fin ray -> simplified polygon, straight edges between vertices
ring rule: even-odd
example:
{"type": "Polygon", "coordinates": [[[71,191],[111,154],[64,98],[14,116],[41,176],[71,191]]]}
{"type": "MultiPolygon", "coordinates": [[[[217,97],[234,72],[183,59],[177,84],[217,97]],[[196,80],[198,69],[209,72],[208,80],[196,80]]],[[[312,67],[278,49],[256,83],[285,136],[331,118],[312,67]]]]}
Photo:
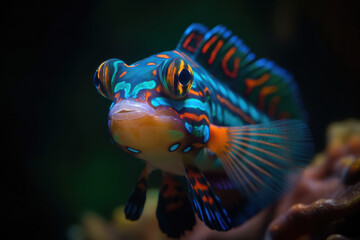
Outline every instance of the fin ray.
{"type": "Polygon", "coordinates": [[[226,231],[231,229],[231,221],[228,216],[226,209],[222,206],[221,201],[215,193],[210,184],[205,177],[196,167],[192,166],[186,166],[185,169],[186,177],[188,182],[188,186],[189,194],[191,197],[194,209],[200,219],[210,228],[219,231],[226,231]]]}
{"type": "Polygon", "coordinates": [[[291,183],[287,180],[294,174],[298,174],[307,164],[313,152],[313,147],[311,134],[306,124],[299,120],[294,120],[286,119],[263,124],[240,126],[242,127],[217,127],[211,126],[209,131],[226,131],[227,135],[225,135],[227,139],[217,140],[213,144],[211,136],[208,147],[217,155],[234,186],[239,192],[250,200],[255,202],[260,207],[265,207],[273,202],[289,188],[291,183]],[[223,147],[219,147],[222,143],[223,147]]]}

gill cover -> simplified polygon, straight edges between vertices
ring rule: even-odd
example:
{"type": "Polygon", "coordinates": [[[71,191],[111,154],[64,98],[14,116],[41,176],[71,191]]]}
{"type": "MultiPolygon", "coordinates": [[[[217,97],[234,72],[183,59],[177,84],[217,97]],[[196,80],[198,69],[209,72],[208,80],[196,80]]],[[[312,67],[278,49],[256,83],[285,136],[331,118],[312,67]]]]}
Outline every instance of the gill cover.
{"type": "Polygon", "coordinates": [[[159,66],[160,80],[168,93],[171,97],[177,99],[185,97],[190,90],[192,86],[194,77],[193,76],[193,71],[190,65],[183,60],[177,57],[165,61],[159,66]]]}
{"type": "Polygon", "coordinates": [[[95,86],[100,94],[104,97],[110,100],[114,99],[114,89],[116,82],[116,73],[117,75],[119,65],[124,62],[118,59],[114,58],[106,61],[101,64],[96,71],[94,77],[94,82],[95,86]]]}

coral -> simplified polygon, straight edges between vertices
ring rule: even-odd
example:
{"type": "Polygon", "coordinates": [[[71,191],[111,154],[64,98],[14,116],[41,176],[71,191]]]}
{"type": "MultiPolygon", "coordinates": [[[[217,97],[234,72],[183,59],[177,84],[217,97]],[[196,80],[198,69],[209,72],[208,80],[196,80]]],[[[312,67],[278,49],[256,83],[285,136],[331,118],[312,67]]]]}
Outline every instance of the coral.
{"type": "Polygon", "coordinates": [[[325,152],[317,155],[312,164],[305,171],[300,182],[294,191],[291,192],[279,202],[275,215],[275,220],[272,221],[267,230],[267,239],[296,239],[301,237],[306,239],[346,239],[346,237],[360,237],[360,231],[353,227],[355,222],[359,222],[360,204],[360,121],[354,120],[348,120],[343,122],[334,123],[329,126],[327,131],[328,141],[325,152]]]}

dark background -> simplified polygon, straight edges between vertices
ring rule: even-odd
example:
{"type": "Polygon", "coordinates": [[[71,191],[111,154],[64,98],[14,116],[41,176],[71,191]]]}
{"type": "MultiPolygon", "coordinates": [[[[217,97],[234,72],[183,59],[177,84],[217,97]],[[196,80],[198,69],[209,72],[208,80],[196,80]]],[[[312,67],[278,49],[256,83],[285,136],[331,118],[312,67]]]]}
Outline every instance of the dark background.
{"type": "Polygon", "coordinates": [[[240,36],[259,57],[269,58],[290,71],[298,81],[305,106],[310,116],[310,124],[318,152],[324,148],[326,127],[331,122],[360,116],[359,77],[360,40],[359,35],[359,8],[348,1],[288,1],[284,0],[270,1],[178,1],[171,4],[166,1],[96,1],[57,3],[46,1],[12,1],[2,7],[1,52],[2,85],[5,85],[5,94],[1,93],[4,112],[2,116],[3,141],[5,145],[2,152],[1,194],[3,202],[0,216],[7,223],[1,227],[6,235],[17,240],[21,235],[27,239],[66,239],[68,226],[80,222],[83,211],[96,211],[106,218],[110,219],[114,207],[124,204],[142,168],[141,162],[123,153],[110,142],[107,131],[107,113],[110,102],[100,96],[93,85],[93,74],[99,64],[106,59],[116,57],[130,63],[161,51],[174,49],[185,28],[193,22],[200,22],[210,27],[223,24],[240,36]]]}

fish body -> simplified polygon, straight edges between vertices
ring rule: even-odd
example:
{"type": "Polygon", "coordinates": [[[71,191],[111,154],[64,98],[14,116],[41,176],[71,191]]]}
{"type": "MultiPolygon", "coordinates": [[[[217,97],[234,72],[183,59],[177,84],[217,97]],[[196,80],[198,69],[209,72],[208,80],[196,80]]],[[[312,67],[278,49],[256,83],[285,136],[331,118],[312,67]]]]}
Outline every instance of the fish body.
{"type": "Polygon", "coordinates": [[[153,169],[160,169],[163,173],[163,183],[160,190],[157,214],[160,228],[170,237],[179,237],[195,223],[193,210],[209,228],[225,231],[242,223],[273,202],[289,188],[291,175],[298,174],[307,163],[312,153],[312,144],[311,135],[306,125],[299,119],[306,118],[298,95],[296,83],[292,79],[291,75],[268,60],[256,59],[254,54],[232,32],[221,26],[216,27],[210,31],[202,24],[193,24],[185,32],[175,50],[159,53],[129,65],[118,59],[110,59],[101,64],[95,73],[94,80],[99,93],[112,101],[109,113],[109,130],[113,141],[125,151],[145,161],[146,165],[126,206],[125,212],[128,219],[135,220],[140,217],[145,199],[146,185],[148,176],[153,169]],[[188,183],[188,193],[183,189],[177,178],[185,177],[188,183]]]}

